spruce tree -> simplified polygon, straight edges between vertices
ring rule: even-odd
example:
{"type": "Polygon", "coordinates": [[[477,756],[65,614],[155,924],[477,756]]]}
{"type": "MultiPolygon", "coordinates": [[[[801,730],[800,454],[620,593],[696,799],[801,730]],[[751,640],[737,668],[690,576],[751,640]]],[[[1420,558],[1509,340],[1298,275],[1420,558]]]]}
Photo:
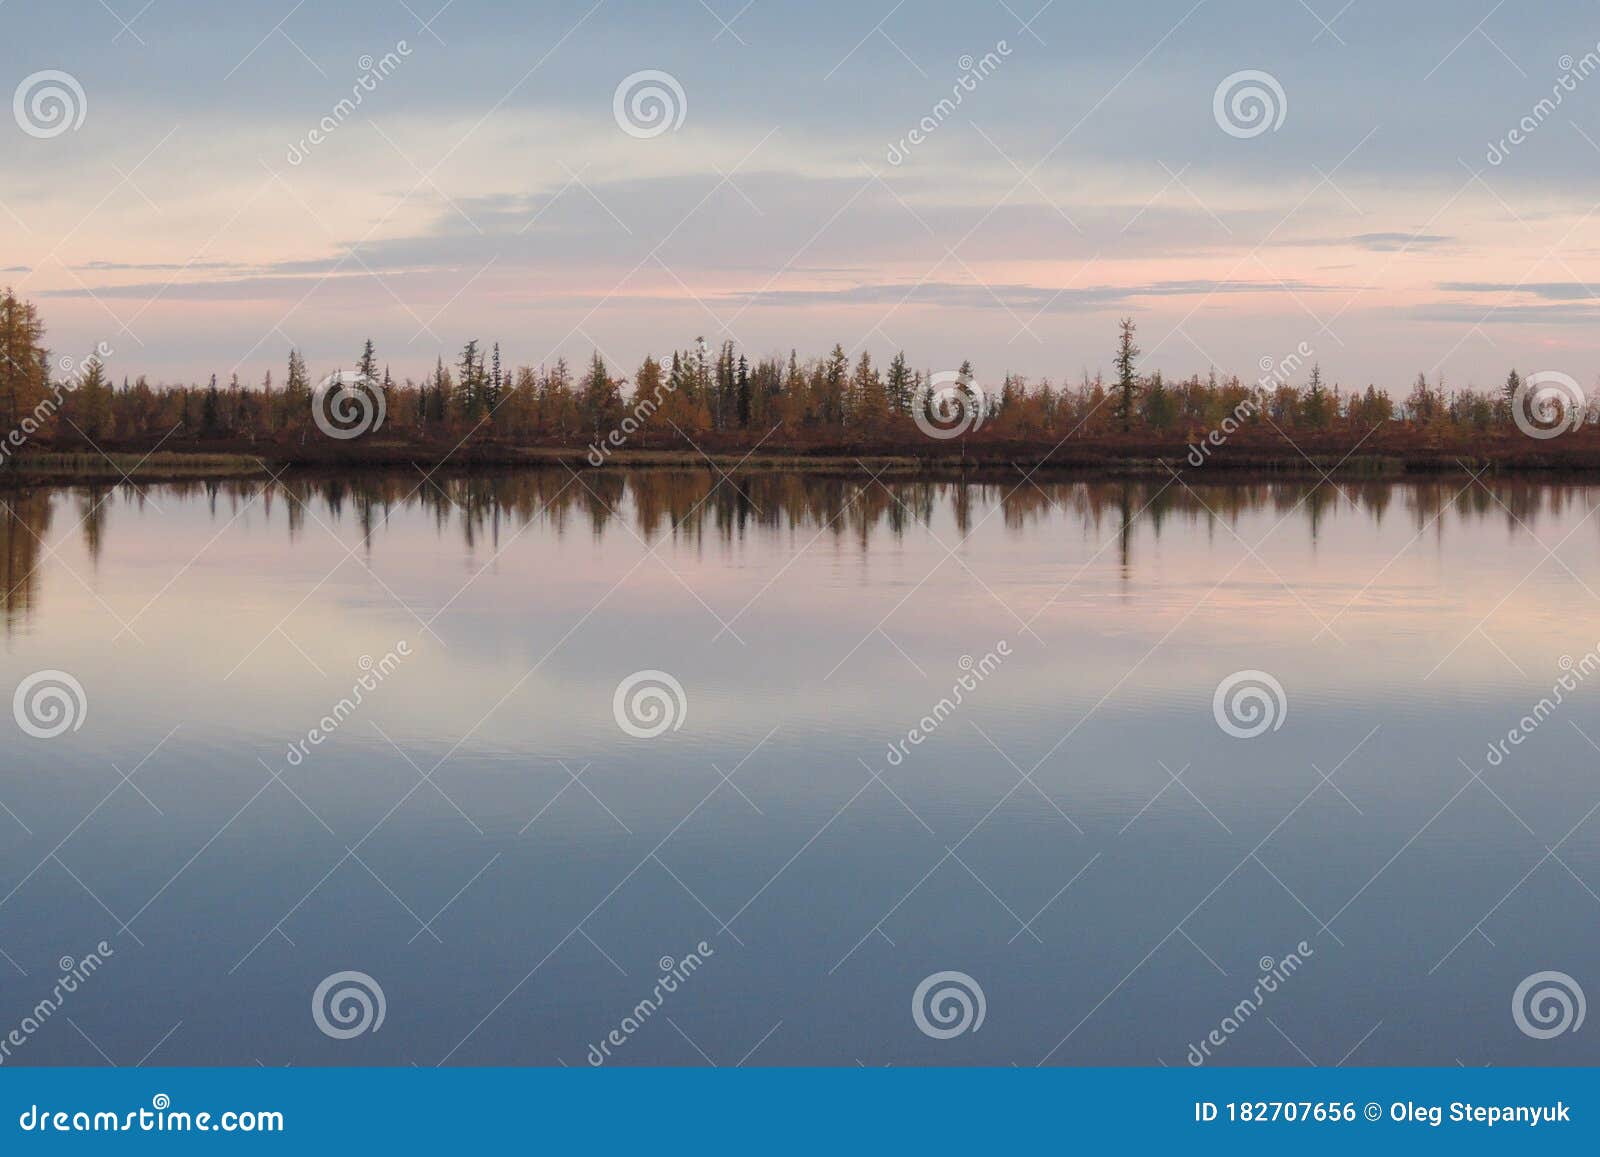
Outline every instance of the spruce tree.
{"type": "Polygon", "coordinates": [[[1136,360],[1141,352],[1134,339],[1136,327],[1132,318],[1123,318],[1120,323],[1120,335],[1118,349],[1114,364],[1117,370],[1117,399],[1114,405],[1114,414],[1123,432],[1131,431],[1140,384],[1136,372],[1136,360]]]}
{"type": "Polygon", "coordinates": [[[479,379],[481,361],[476,338],[465,343],[460,358],[459,367],[460,375],[457,382],[456,403],[458,411],[466,422],[475,423],[481,411],[482,398],[479,379]]]}
{"type": "Polygon", "coordinates": [[[899,351],[891,362],[886,383],[887,403],[892,414],[900,415],[910,412],[913,388],[912,374],[908,367],[904,351],[899,351]]]}
{"type": "Polygon", "coordinates": [[[740,428],[746,428],[750,425],[752,396],[750,371],[746,357],[742,353],[738,359],[735,390],[736,394],[737,421],[740,428]]]}
{"type": "Polygon", "coordinates": [[[376,385],[379,380],[373,342],[369,337],[365,342],[363,351],[356,366],[356,371],[359,377],[365,382],[376,385]]]}
{"type": "Polygon", "coordinates": [[[284,427],[292,431],[303,430],[305,421],[309,414],[311,398],[309,375],[303,358],[297,350],[290,349],[283,401],[284,427]]]}

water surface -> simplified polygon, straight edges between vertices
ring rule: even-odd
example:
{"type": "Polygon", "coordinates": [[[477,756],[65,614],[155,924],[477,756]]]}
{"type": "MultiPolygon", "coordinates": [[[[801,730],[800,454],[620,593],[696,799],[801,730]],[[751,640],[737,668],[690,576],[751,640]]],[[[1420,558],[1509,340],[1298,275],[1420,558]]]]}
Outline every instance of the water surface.
{"type": "Polygon", "coordinates": [[[5,722],[0,773],[0,1037],[52,992],[62,956],[79,960],[104,940],[112,953],[6,1064],[581,1064],[691,952],[701,964],[609,1051],[618,1064],[1181,1064],[1291,952],[1299,966],[1210,1050],[1221,1064],[1595,1064],[1594,1026],[1541,1041],[1518,1030],[1511,997],[1525,976],[1556,969],[1600,992],[1600,690],[1582,659],[1600,644],[1600,487],[1461,479],[1391,484],[1080,482],[1021,476],[975,485],[775,474],[556,472],[483,479],[411,476],[6,492],[0,514],[0,690],[45,669],[69,673],[85,690],[81,727],[43,740],[5,722]],[[313,1021],[312,992],[344,969],[370,974],[385,994],[381,1029],[333,1040],[313,1021]],[[921,1032],[911,1012],[918,983],[945,970],[969,975],[985,996],[982,1026],[945,1040],[921,1032]],[[642,739],[618,726],[613,694],[636,671],[666,671],[684,690],[676,728],[642,739]],[[1266,672],[1284,691],[1263,734],[1236,739],[1214,717],[1217,685],[1240,671],[1266,672]],[[1564,674],[1574,689],[1522,728],[1564,674]],[[1493,763],[1488,746],[1517,727],[1526,734],[1493,763]]]}

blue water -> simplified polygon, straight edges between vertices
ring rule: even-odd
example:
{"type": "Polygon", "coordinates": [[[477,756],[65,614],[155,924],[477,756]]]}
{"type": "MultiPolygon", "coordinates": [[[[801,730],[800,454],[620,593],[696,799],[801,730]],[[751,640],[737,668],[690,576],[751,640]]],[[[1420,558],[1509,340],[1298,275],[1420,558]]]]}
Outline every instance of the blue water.
{"type": "Polygon", "coordinates": [[[1185,1065],[1212,1031],[1211,1065],[1600,1063],[1600,1025],[1576,1024],[1543,1040],[1521,1030],[1512,997],[1526,977],[1553,970],[1600,994],[1600,674],[1582,661],[1600,645],[1600,487],[1458,480],[1362,485],[1094,483],[1015,477],[970,486],[802,476],[553,472],[474,480],[412,476],[332,482],[7,492],[0,514],[6,594],[0,685],[5,698],[37,671],[70,674],[63,734],[39,739],[0,713],[0,1036],[33,1017],[5,1064],[586,1065],[611,1033],[605,1064],[1185,1065]],[[382,989],[383,1021],[343,1040],[324,1033],[312,1011],[318,983],[350,970],[382,989]],[[912,1013],[918,984],[939,972],[962,972],[983,998],[956,1036],[928,1036],[912,1013]],[[1213,693],[1236,671],[1270,674],[1263,733],[1238,739],[1218,724],[1213,693]],[[619,726],[613,695],[637,671],[664,691],[665,731],[642,739],[619,726]],[[63,965],[94,953],[100,966],[38,1020],[63,965]],[[1560,703],[1519,725],[1566,675],[1560,703]],[[1490,743],[1524,732],[1491,763],[1490,743]]]}

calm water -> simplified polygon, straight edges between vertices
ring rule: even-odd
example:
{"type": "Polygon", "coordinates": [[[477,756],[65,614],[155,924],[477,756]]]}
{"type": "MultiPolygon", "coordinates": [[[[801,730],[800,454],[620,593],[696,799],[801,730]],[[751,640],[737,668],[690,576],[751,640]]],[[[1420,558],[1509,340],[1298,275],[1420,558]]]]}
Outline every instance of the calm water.
{"type": "Polygon", "coordinates": [[[0,677],[6,696],[35,671],[66,671],[84,688],[80,728],[37,739],[0,714],[0,1038],[53,992],[59,965],[107,943],[112,952],[6,1064],[580,1064],[613,1029],[612,1064],[1180,1064],[1215,1029],[1215,1064],[1597,1064],[1600,1024],[1538,1040],[1518,1029],[1512,994],[1528,975],[1555,969],[1600,994],[1600,676],[1581,661],[1600,644],[1600,487],[1493,483],[1199,486],[1009,480],[978,486],[701,473],[557,473],[491,480],[389,479],[6,493],[0,516],[5,618],[0,677]],[[313,1019],[313,990],[345,969],[369,974],[385,995],[381,1028],[334,1040],[313,1019]],[[969,975],[985,998],[982,1026],[936,1040],[911,1015],[918,983],[945,970],[969,975]],[[644,739],[619,727],[613,694],[638,671],[666,671],[684,690],[663,703],[678,728],[644,739]],[[1264,733],[1237,739],[1213,715],[1217,685],[1240,670],[1269,674],[1264,733]],[[1567,656],[1574,688],[1493,765],[1487,752],[1557,684],[1567,656]],[[691,952],[700,965],[637,1024],[625,1020],[691,952]],[[1257,982],[1294,952],[1298,969],[1262,995],[1257,982]],[[347,712],[364,659],[382,671],[347,712]]]}

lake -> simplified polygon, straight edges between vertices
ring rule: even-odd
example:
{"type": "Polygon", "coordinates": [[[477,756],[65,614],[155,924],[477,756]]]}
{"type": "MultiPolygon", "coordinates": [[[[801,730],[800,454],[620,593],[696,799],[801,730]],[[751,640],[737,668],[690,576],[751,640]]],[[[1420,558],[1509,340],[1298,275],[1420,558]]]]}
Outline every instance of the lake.
{"type": "Polygon", "coordinates": [[[1070,481],[1020,473],[980,483],[707,470],[378,477],[2,492],[0,690],[15,698],[0,752],[0,1037],[19,1024],[5,1064],[487,1065],[1600,1064],[1600,1030],[1578,1024],[1577,986],[1600,994],[1600,486],[1451,477],[1403,482],[1070,481]]]}

